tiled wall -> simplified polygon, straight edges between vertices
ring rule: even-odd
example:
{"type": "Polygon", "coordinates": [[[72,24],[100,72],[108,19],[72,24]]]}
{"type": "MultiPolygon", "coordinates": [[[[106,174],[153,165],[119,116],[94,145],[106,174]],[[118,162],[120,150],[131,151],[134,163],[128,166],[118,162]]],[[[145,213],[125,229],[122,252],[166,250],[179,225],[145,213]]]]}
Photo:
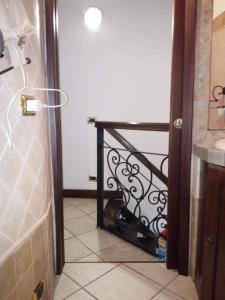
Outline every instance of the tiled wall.
{"type": "MultiPolygon", "coordinates": [[[[211,53],[212,31],[213,4],[213,0],[197,0],[197,21],[196,44],[195,82],[194,101],[193,137],[193,145],[197,143],[214,143],[215,140],[225,137],[225,131],[208,131],[208,103],[210,96],[211,66],[211,53]]],[[[200,185],[202,173],[202,167],[199,159],[195,156],[193,151],[192,162],[192,174],[191,197],[191,219],[190,252],[190,273],[194,279],[195,268],[196,250],[198,211],[199,196],[201,197],[200,185]]]]}
{"type": "MultiPolygon", "coordinates": [[[[31,295],[31,291],[39,279],[39,274],[47,276],[47,266],[44,253],[49,252],[52,257],[52,249],[48,250],[52,243],[52,237],[50,233],[45,246],[37,245],[44,237],[44,230],[51,207],[52,187],[48,127],[48,116],[46,110],[38,113],[36,117],[23,117],[19,111],[19,99],[17,99],[10,114],[13,128],[13,148],[9,148],[3,129],[2,123],[0,123],[0,300],[4,299],[11,290],[20,282],[25,289],[30,289],[27,295],[31,295]],[[28,279],[32,281],[28,285],[28,279]]],[[[5,9],[8,1],[9,5],[9,13],[14,23],[14,12],[19,13],[18,5],[23,4],[30,20],[35,25],[36,31],[25,46],[25,55],[31,58],[31,64],[25,66],[27,77],[27,85],[33,87],[41,87],[45,86],[44,34],[43,30],[44,26],[43,17],[44,9],[42,0],[0,0],[1,9],[5,9]]],[[[2,121],[3,113],[13,95],[22,85],[21,69],[17,68],[4,75],[0,75],[0,117],[2,121]]],[[[32,95],[46,102],[46,95],[41,92],[34,92],[26,89],[25,94],[32,95]]],[[[22,291],[20,291],[17,298],[13,296],[8,299],[31,299],[31,297],[21,295],[22,291]]],[[[49,232],[52,225],[49,219],[49,232]]]]}
{"type": "Polygon", "coordinates": [[[33,232],[30,236],[25,239],[17,249],[15,249],[14,254],[9,256],[0,267],[0,300],[32,300],[32,292],[40,281],[44,280],[46,289],[45,293],[42,299],[45,300],[53,300],[54,286],[54,265],[52,239],[52,216],[50,212],[47,217],[33,232]]]}
{"type": "MultiPolygon", "coordinates": [[[[208,133],[207,129],[208,123],[208,101],[209,97],[210,75],[211,44],[211,37],[212,15],[213,11],[212,4],[212,0],[197,0],[197,16],[196,39],[195,66],[195,78],[193,123],[193,144],[198,143],[202,143],[208,139],[208,133]]],[[[200,161],[193,153],[192,158],[192,171],[191,194],[191,211],[190,220],[191,224],[190,239],[190,272],[193,279],[195,275],[196,251],[198,210],[199,194],[199,185],[201,170],[200,161]]]]}

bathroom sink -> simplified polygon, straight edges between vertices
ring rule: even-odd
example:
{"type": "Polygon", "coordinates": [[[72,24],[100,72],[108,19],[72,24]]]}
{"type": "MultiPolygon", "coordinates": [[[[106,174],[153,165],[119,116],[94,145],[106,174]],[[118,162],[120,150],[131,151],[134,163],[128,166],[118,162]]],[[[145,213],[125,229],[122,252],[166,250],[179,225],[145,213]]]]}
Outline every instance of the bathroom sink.
{"type": "Polygon", "coordinates": [[[217,141],[216,141],[214,145],[215,147],[216,148],[222,150],[224,150],[225,152],[225,139],[221,139],[217,141]]]}

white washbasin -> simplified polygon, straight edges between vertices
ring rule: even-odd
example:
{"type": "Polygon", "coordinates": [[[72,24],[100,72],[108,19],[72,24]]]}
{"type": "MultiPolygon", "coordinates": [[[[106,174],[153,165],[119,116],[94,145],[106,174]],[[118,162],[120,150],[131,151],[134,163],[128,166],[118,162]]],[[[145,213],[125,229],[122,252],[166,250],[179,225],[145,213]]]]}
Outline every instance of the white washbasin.
{"type": "Polygon", "coordinates": [[[216,148],[222,150],[224,150],[225,152],[225,139],[221,139],[217,141],[216,141],[214,145],[215,147],[216,148]]]}

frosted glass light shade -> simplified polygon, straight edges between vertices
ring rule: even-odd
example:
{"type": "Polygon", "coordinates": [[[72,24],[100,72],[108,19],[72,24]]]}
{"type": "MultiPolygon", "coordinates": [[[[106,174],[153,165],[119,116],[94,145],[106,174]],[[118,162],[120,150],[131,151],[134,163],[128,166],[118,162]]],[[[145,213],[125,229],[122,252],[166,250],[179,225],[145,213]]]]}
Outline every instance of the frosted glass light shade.
{"type": "Polygon", "coordinates": [[[98,8],[94,7],[90,7],[85,13],[85,23],[88,28],[93,31],[95,31],[100,27],[102,20],[102,13],[98,8]]]}

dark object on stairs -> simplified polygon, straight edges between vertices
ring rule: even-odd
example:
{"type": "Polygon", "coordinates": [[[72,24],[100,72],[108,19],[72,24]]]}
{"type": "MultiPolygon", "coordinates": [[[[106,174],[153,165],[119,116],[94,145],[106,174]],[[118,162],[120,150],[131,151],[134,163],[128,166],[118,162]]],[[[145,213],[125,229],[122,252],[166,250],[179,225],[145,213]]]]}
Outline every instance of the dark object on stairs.
{"type": "Polygon", "coordinates": [[[142,222],[128,209],[123,200],[119,199],[109,199],[104,209],[104,223],[106,228],[110,231],[118,235],[125,240],[134,244],[150,254],[156,256],[156,250],[158,243],[158,237],[142,222]]]}

